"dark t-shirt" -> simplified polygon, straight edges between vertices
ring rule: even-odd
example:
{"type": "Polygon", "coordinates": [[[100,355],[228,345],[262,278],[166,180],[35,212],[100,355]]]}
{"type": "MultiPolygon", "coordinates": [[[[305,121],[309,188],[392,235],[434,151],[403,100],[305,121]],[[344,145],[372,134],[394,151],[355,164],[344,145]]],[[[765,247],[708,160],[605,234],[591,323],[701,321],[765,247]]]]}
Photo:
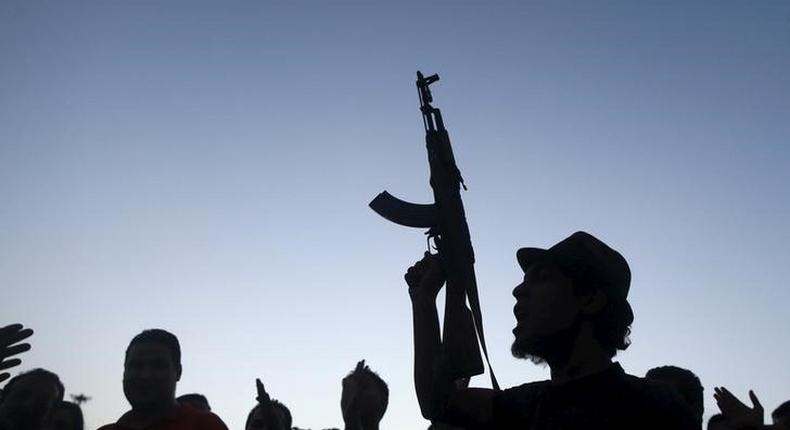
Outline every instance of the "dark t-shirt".
{"type": "Polygon", "coordinates": [[[554,385],[549,381],[534,382],[504,390],[494,395],[493,406],[493,429],[502,430],[622,430],[699,430],[690,413],[682,404],[678,395],[666,385],[625,374],[619,364],[615,363],[605,371],[559,385],[554,385]]]}
{"type": "MultiPolygon", "coordinates": [[[[188,405],[181,404],[174,409],[172,414],[155,424],[145,428],[145,430],[228,430],[226,426],[218,416],[210,412],[205,412],[194,408],[188,405]]],[[[125,424],[127,413],[116,423],[103,426],[98,430],[134,430],[134,427],[125,424]]]]}

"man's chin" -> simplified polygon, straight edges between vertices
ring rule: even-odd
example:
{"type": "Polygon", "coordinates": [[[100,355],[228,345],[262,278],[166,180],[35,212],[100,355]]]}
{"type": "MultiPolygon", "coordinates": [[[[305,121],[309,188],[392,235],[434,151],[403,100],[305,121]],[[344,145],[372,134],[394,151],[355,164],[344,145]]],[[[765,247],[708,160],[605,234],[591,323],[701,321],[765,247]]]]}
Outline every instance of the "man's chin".
{"type": "Polygon", "coordinates": [[[531,361],[535,364],[545,364],[546,360],[542,356],[542,352],[538,346],[538,342],[533,341],[529,339],[517,337],[516,338],[511,346],[511,354],[516,358],[523,359],[527,359],[531,361]]]}
{"type": "Polygon", "coordinates": [[[146,398],[141,398],[131,399],[127,398],[132,409],[141,411],[146,410],[155,410],[160,409],[168,403],[160,399],[146,398]]]}

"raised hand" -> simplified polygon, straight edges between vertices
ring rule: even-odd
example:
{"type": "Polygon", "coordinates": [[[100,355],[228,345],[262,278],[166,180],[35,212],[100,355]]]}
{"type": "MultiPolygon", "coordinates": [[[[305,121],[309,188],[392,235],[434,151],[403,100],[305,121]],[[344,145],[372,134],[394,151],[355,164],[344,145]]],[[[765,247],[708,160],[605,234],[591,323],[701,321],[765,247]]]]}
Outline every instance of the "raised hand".
{"type": "Polygon", "coordinates": [[[742,402],[724,387],[714,387],[714,397],[720,410],[727,420],[731,421],[738,427],[759,427],[763,425],[764,417],[764,410],[757,397],[751,389],[748,394],[752,403],[751,408],[742,402]]]}
{"type": "Polygon", "coordinates": [[[256,383],[257,395],[256,400],[261,404],[271,404],[271,399],[268,393],[267,393],[263,384],[259,378],[256,378],[256,383]]]}
{"type": "Polygon", "coordinates": [[[353,373],[342,379],[341,409],[342,415],[346,425],[346,429],[363,429],[362,425],[359,400],[367,384],[365,378],[361,377],[361,373],[365,366],[365,359],[358,362],[353,373]]]}
{"type": "Polygon", "coordinates": [[[344,412],[354,410],[356,406],[356,400],[359,395],[366,387],[366,379],[359,376],[365,367],[365,360],[363,359],[358,362],[353,373],[342,379],[343,390],[341,398],[341,408],[344,412]]]}
{"type": "Polygon", "coordinates": [[[28,328],[23,328],[23,324],[13,324],[0,328],[0,383],[10,377],[9,373],[3,371],[19,365],[22,361],[18,358],[8,358],[28,350],[32,347],[27,343],[17,343],[29,337],[33,334],[33,330],[28,328]]]}
{"type": "Polygon", "coordinates": [[[258,418],[252,428],[256,430],[286,430],[281,418],[275,409],[274,404],[270,396],[266,391],[264,386],[260,379],[256,378],[257,400],[259,404],[256,413],[256,417],[258,418]]]}
{"type": "Polygon", "coordinates": [[[445,282],[445,275],[438,254],[431,254],[427,251],[421,260],[417,262],[408,269],[404,277],[409,287],[409,293],[412,298],[431,298],[435,299],[445,282]]]}

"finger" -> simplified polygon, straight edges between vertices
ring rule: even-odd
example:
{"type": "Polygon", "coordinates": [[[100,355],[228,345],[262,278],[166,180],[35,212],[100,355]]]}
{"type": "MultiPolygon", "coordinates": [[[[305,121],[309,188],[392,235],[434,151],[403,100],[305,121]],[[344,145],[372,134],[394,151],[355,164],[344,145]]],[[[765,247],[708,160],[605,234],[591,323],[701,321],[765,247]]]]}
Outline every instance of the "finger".
{"type": "Polygon", "coordinates": [[[15,332],[21,330],[23,327],[23,325],[19,323],[14,323],[0,328],[0,336],[1,336],[7,332],[15,332]]]}
{"type": "Polygon", "coordinates": [[[21,364],[21,360],[16,358],[12,359],[6,360],[0,362],[0,370],[4,370],[17,366],[21,364]]]}
{"type": "Polygon", "coordinates": [[[749,396],[751,400],[754,407],[762,409],[762,406],[759,400],[753,391],[754,390],[750,390],[749,392],[749,396]]]}
{"type": "Polygon", "coordinates": [[[11,345],[32,336],[34,330],[27,328],[29,329],[21,329],[21,325],[17,325],[14,327],[18,326],[18,330],[5,330],[9,327],[2,328],[3,332],[0,335],[0,345],[11,345]]]}
{"type": "Polygon", "coordinates": [[[737,399],[731,392],[724,387],[720,387],[719,392],[720,395],[724,398],[728,400],[737,399]]]}
{"type": "Polygon", "coordinates": [[[6,348],[0,350],[0,358],[8,357],[22,353],[31,349],[31,345],[27,343],[16,345],[6,348]]]}

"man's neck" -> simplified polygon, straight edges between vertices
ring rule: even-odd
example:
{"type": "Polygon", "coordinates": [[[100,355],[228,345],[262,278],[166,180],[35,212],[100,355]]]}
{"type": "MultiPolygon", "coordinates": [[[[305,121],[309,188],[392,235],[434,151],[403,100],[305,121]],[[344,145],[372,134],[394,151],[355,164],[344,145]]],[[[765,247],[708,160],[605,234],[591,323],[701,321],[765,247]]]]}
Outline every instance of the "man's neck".
{"type": "Polygon", "coordinates": [[[127,425],[136,428],[143,429],[148,427],[161,421],[172,414],[177,406],[178,405],[174,398],[173,401],[151,407],[141,408],[134,408],[122,417],[120,421],[122,421],[127,425]]]}
{"type": "Polygon", "coordinates": [[[553,384],[561,384],[601,372],[611,366],[612,362],[611,358],[595,337],[593,326],[585,321],[582,325],[570,349],[568,354],[563,357],[555,357],[546,360],[550,367],[551,371],[551,380],[553,384]]]}

